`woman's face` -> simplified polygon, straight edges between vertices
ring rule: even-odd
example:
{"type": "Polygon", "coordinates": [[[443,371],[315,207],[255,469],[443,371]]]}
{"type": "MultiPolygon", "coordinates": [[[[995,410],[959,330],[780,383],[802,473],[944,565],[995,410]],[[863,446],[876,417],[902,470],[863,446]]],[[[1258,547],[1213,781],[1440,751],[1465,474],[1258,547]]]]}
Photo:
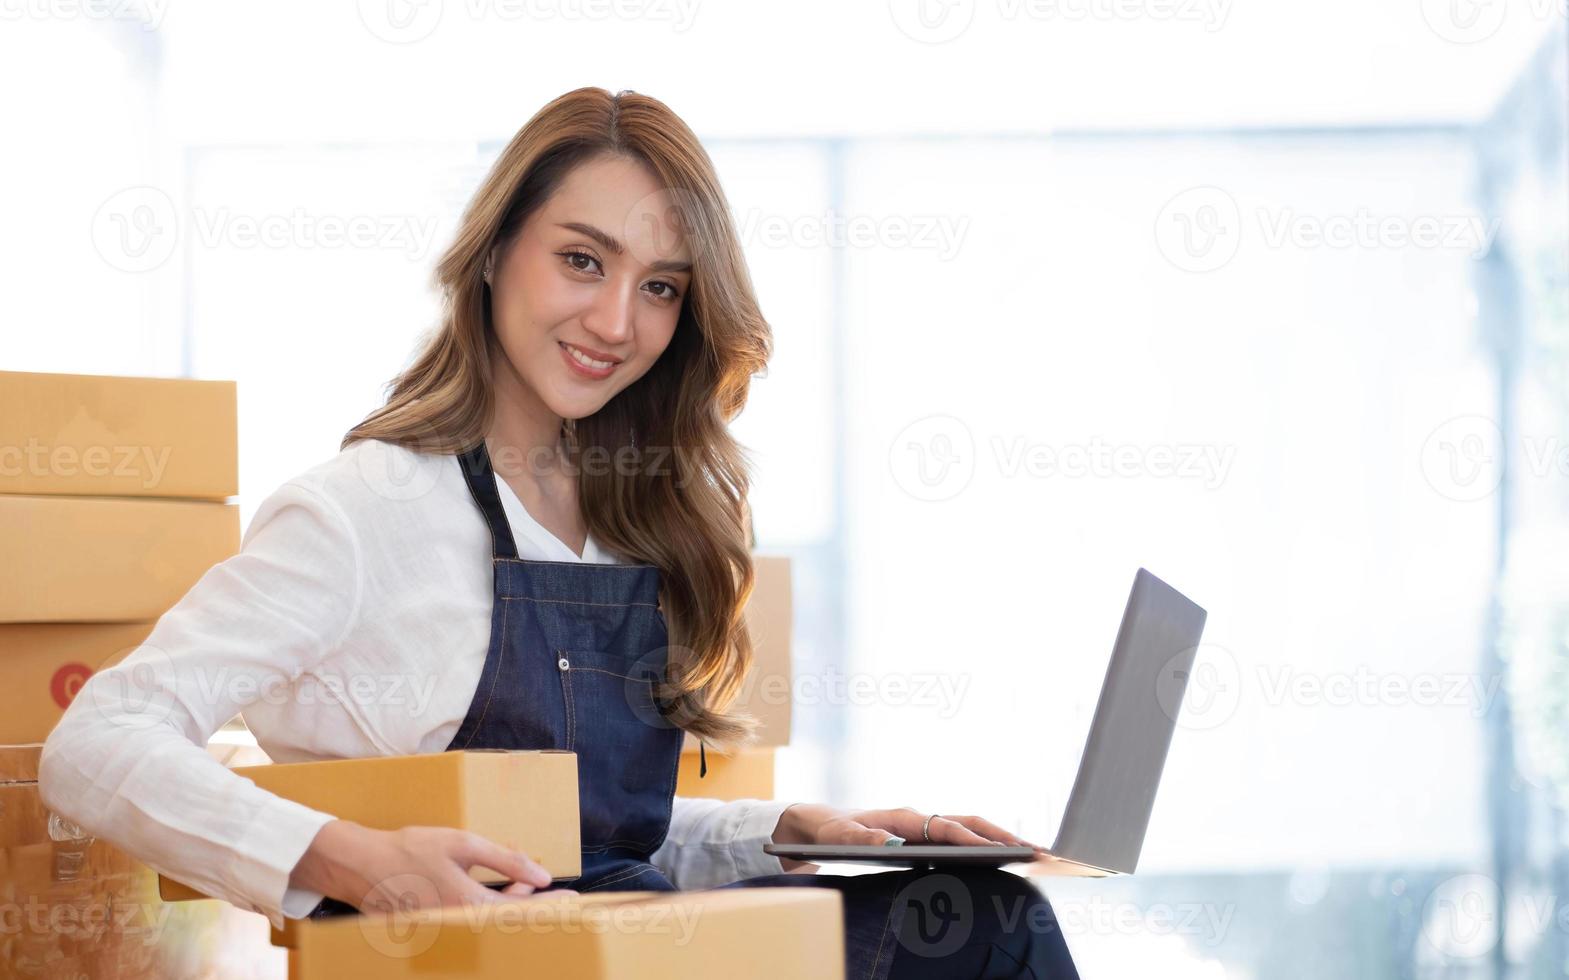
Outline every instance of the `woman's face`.
{"type": "Polygon", "coordinates": [[[516,377],[556,415],[568,420],[590,416],[653,366],[671,340],[692,278],[688,245],[671,219],[673,203],[654,174],[641,162],[617,156],[600,156],[582,163],[567,174],[553,195],[529,217],[509,246],[497,252],[491,283],[493,320],[500,345],[516,377]]]}

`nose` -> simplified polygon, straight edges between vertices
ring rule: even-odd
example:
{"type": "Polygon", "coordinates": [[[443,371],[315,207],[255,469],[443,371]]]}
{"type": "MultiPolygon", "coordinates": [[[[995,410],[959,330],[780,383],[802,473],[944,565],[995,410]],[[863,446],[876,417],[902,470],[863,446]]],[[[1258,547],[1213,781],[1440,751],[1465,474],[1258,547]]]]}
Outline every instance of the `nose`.
{"type": "Polygon", "coordinates": [[[608,348],[621,345],[633,335],[633,322],[636,285],[621,286],[606,283],[604,287],[596,291],[594,300],[582,318],[583,326],[608,348]]]}

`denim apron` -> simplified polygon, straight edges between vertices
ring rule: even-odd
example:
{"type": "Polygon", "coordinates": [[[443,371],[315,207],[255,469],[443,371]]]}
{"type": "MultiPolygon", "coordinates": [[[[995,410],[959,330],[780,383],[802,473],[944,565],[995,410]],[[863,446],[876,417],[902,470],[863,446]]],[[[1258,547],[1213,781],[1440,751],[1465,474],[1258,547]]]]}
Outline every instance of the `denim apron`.
{"type": "Polygon", "coordinates": [[[665,675],[668,631],[659,607],[660,571],[653,565],[534,561],[520,558],[501,504],[491,463],[483,443],[458,457],[468,486],[491,532],[494,591],[490,642],[474,698],[448,749],[558,749],[577,753],[583,874],[570,886],[580,891],[600,889],[672,890],[671,884],[648,862],[668,831],[684,732],[664,718],[654,701],[654,683],[665,675]]]}
{"type": "MultiPolygon", "coordinates": [[[[448,749],[561,749],[577,753],[582,853],[582,876],[560,885],[580,891],[676,890],[650,859],[668,832],[684,734],[661,714],[653,698],[654,681],[662,676],[667,662],[668,626],[658,607],[660,576],[657,566],[539,561],[519,558],[484,443],[457,457],[470,491],[489,528],[492,541],[493,605],[489,646],[474,697],[448,749]]],[[[928,941],[911,932],[918,920],[905,915],[912,893],[930,891],[918,871],[860,875],[782,874],[746,879],[725,888],[818,887],[839,890],[843,903],[847,979],[883,980],[899,956],[901,976],[952,976],[942,959],[903,953],[928,941]]],[[[355,913],[353,906],[328,898],[309,915],[313,918],[355,913]]],[[[964,894],[993,888],[982,881],[953,882],[964,894]]],[[[759,948],[759,968],[765,969],[767,949],[759,948]]],[[[1066,973],[1043,972],[1039,975],[1072,976],[1071,960],[1066,973]]],[[[998,871],[1005,888],[1012,876],[998,871]]],[[[969,975],[991,975],[982,967],[969,975]]]]}

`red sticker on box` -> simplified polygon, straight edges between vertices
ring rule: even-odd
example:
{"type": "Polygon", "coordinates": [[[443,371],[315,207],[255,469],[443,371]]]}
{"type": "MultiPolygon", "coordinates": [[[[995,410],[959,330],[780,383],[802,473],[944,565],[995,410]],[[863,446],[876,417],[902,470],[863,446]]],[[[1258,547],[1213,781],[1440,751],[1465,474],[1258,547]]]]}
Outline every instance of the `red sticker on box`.
{"type": "Polygon", "coordinates": [[[69,663],[60,667],[51,678],[50,687],[52,697],[58,706],[63,709],[67,707],[89,677],[93,674],[93,670],[85,664],[77,663],[69,663]]]}

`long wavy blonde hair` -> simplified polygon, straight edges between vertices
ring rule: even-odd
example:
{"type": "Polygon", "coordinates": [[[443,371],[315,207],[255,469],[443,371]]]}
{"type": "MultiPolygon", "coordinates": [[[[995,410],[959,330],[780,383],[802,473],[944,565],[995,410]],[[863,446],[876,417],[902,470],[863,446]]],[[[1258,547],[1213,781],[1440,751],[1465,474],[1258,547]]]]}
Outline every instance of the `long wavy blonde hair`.
{"type": "Polygon", "coordinates": [[[589,417],[564,422],[564,441],[571,460],[592,452],[607,460],[629,451],[649,466],[578,466],[578,503],[588,528],[598,541],[632,561],[654,565],[662,572],[662,603],[670,629],[670,666],[659,694],[668,717],[685,730],[721,748],[743,743],[755,725],[752,718],[728,711],[752,662],[752,644],[741,613],[754,584],[746,497],[750,483],[748,460],[726,425],[745,406],[751,377],[765,368],[772,346],[771,330],[761,314],[728,206],[710,159],[688,126],[662,102],[638,93],[587,87],[568,92],[543,107],[510,141],[471,200],[457,235],[435,269],[434,281],[443,298],[442,320],[412,364],[390,383],[386,403],[346,434],[342,447],[363,439],[381,440],[430,453],[458,454],[483,442],[492,416],[491,358],[503,355],[495,337],[482,265],[490,251],[507,246],[573,167],[607,152],[635,159],[649,167],[668,194],[692,255],[693,278],[670,344],[648,372],[589,417]]]}

